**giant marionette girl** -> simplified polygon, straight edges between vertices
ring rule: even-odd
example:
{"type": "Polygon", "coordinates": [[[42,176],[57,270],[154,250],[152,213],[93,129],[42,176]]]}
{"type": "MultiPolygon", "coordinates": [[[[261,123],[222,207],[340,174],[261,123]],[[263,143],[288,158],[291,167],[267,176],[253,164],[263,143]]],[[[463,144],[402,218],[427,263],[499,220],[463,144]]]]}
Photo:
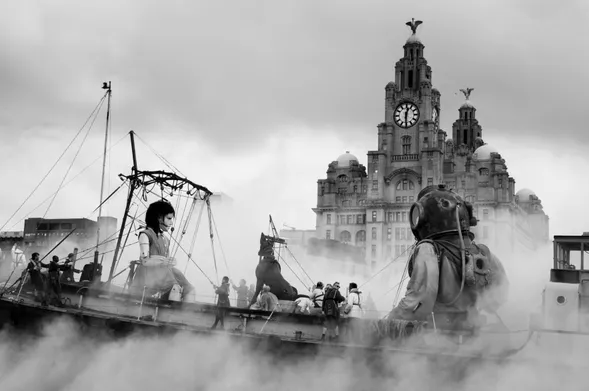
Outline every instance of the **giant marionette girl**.
{"type": "Polygon", "coordinates": [[[175,286],[181,293],[182,301],[193,301],[194,289],[181,271],[175,268],[176,260],[169,256],[170,241],[165,235],[172,227],[175,216],[174,208],[169,202],[162,200],[150,204],[146,213],[146,227],[139,232],[140,264],[137,268],[131,286],[131,291],[137,294],[141,294],[144,288],[149,289],[148,294],[160,293],[163,297],[167,297],[175,286]]]}

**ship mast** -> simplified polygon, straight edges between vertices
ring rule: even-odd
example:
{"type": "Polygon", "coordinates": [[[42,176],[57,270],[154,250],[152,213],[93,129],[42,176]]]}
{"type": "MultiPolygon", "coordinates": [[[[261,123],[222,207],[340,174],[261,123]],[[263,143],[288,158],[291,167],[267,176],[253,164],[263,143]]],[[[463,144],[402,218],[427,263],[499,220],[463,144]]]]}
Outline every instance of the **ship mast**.
{"type": "MultiPolygon", "coordinates": [[[[135,189],[136,185],[136,180],[130,180],[129,190],[126,202],[125,210],[123,216],[120,229],[115,248],[112,262],[107,283],[110,287],[112,281],[116,266],[120,250],[125,226],[131,203],[135,189]]],[[[137,171],[137,161],[135,145],[134,138],[134,133],[131,129],[130,133],[130,137],[132,152],[133,163],[132,170],[132,175],[135,175],[137,171]]]]}
{"type": "Polygon", "coordinates": [[[100,199],[97,223],[96,248],[94,253],[93,272],[93,280],[96,280],[96,276],[98,263],[99,250],[100,238],[100,226],[102,214],[102,207],[104,196],[104,187],[106,166],[106,162],[108,143],[108,137],[110,125],[110,112],[112,91],[111,88],[111,81],[107,82],[104,82],[102,88],[106,90],[107,98],[107,108],[106,121],[104,145],[102,172],[101,182],[100,199]]]}

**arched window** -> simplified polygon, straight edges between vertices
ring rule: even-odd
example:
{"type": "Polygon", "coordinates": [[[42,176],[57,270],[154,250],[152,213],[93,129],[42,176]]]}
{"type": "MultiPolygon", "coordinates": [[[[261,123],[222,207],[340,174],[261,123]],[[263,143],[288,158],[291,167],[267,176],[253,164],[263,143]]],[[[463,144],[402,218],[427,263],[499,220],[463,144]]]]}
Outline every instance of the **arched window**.
{"type": "Polygon", "coordinates": [[[363,230],[361,230],[356,233],[356,242],[357,244],[361,244],[366,242],[366,232],[363,230]]]}
{"type": "Polygon", "coordinates": [[[402,153],[403,155],[407,155],[410,154],[411,150],[411,137],[407,135],[406,135],[401,138],[402,144],[402,149],[403,147],[402,153]]]}
{"type": "Polygon", "coordinates": [[[342,231],[340,234],[340,241],[343,243],[347,243],[351,242],[351,235],[349,231],[342,231]]]}
{"type": "Polygon", "coordinates": [[[338,177],[339,182],[346,182],[348,181],[348,177],[345,175],[343,174],[339,176],[338,177]]]}
{"type": "Polygon", "coordinates": [[[371,236],[373,240],[376,240],[377,238],[377,230],[374,226],[371,230],[371,236]]]}
{"type": "Polygon", "coordinates": [[[414,190],[414,183],[410,180],[405,179],[397,181],[396,190],[414,190]]]}
{"type": "Polygon", "coordinates": [[[482,176],[488,176],[489,174],[489,169],[487,168],[480,168],[479,170],[479,174],[482,176]]]}

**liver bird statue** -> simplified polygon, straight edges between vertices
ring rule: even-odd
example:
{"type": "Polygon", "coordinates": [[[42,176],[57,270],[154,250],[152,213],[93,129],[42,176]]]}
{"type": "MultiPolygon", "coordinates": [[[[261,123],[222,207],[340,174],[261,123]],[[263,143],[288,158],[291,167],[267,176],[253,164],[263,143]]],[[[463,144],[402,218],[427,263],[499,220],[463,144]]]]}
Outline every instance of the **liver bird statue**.
{"type": "Polygon", "coordinates": [[[464,89],[460,89],[460,90],[464,95],[467,101],[469,99],[471,92],[475,89],[473,88],[468,88],[464,89]]]}
{"type": "Polygon", "coordinates": [[[410,22],[406,22],[406,26],[407,24],[411,29],[413,34],[416,34],[417,27],[421,24],[423,23],[423,22],[419,20],[415,21],[415,20],[413,17],[412,20],[410,22]]]}

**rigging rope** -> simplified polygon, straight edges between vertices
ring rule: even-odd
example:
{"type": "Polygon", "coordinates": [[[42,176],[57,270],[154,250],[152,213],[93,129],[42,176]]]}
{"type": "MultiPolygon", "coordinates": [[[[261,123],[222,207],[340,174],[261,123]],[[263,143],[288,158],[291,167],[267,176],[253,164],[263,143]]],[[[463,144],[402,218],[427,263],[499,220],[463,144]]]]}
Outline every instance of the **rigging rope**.
{"type": "MultiPolygon", "coordinates": [[[[138,207],[135,213],[135,215],[131,220],[129,225],[129,229],[126,236],[125,240],[121,249],[120,252],[118,259],[114,260],[115,264],[113,270],[116,270],[121,259],[125,248],[126,248],[127,242],[132,230],[133,230],[135,221],[136,221],[136,217],[138,212],[138,207]]],[[[110,281],[116,277],[117,276],[113,276],[110,281]]],[[[130,267],[129,265],[127,268],[130,267]]],[[[119,272],[117,275],[120,274],[119,272]]]]}
{"type": "Polygon", "coordinates": [[[207,198],[206,202],[207,206],[208,219],[209,223],[209,230],[211,242],[211,246],[214,264],[215,270],[216,278],[217,282],[219,280],[218,275],[218,270],[215,252],[214,247],[214,238],[212,224],[212,220],[210,204],[210,200],[207,198]]]}
{"type": "MultiPolygon", "coordinates": [[[[54,194],[58,191],[64,188],[72,182],[78,177],[102,158],[103,155],[101,154],[91,163],[84,168],[62,186],[40,203],[27,214],[13,225],[10,229],[11,230],[27,218],[35,211],[52,198],[54,194]]],[[[128,136],[124,135],[119,141],[112,145],[113,149],[117,145],[128,136]]],[[[19,211],[17,210],[15,214],[19,211]]]]}
{"type": "Polygon", "coordinates": [[[96,113],[85,135],[68,168],[58,187],[58,190],[56,191],[45,212],[41,219],[45,219],[46,216],[50,209],[58,194],[60,189],[65,181],[83,146],[92,128],[97,117],[100,112],[102,105],[101,105],[96,113]]]}
{"type": "Polygon", "coordinates": [[[180,243],[176,243],[178,244],[178,248],[182,250],[188,257],[189,260],[193,262],[193,263],[203,275],[211,284],[211,285],[215,285],[213,282],[203,270],[198,265],[191,256],[181,245],[180,243]]]}
{"type": "Polygon", "coordinates": [[[182,175],[185,176],[181,171],[176,168],[170,163],[152,147],[144,140],[138,135],[136,133],[136,137],[156,155],[169,169],[182,175]]]}
{"type": "Polygon", "coordinates": [[[70,143],[62,153],[57,160],[37,185],[26,198],[17,209],[9,218],[0,228],[1,232],[10,221],[26,203],[32,196],[37,190],[61,160],[82,131],[94,113],[102,104],[107,95],[105,94],[91,113],[86,120],[82,126],[78,131],[70,143]]]}
{"type": "MultiPolygon", "coordinates": [[[[197,235],[200,225],[201,220],[205,205],[207,204],[203,203],[202,204],[196,224],[195,232],[194,232],[191,244],[188,255],[189,258],[192,257],[192,253],[196,242],[197,235]]],[[[184,274],[186,274],[187,268],[189,263],[187,258],[186,266],[185,264],[184,274]]],[[[178,247],[176,247],[176,252],[178,249],[178,247]]]]}
{"type": "Polygon", "coordinates": [[[307,287],[306,285],[301,279],[294,271],[286,261],[282,255],[278,254],[278,258],[282,260],[284,263],[298,280],[300,281],[303,286],[303,288],[307,289],[307,287]]]}
{"type": "MultiPolygon", "coordinates": [[[[181,241],[185,234],[187,229],[187,227],[191,217],[191,213],[190,211],[192,211],[193,207],[192,206],[189,213],[185,221],[184,217],[186,213],[186,209],[188,205],[188,200],[186,200],[180,219],[180,224],[181,226],[184,221],[184,224],[182,230],[178,232],[177,237],[177,239],[179,235],[179,237],[178,241],[181,241]]],[[[178,211],[178,207],[180,203],[180,197],[177,197],[177,207],[176,211],[178,211]]],[[[194,198],[193,205],[196,201],[196,197],[195,196],[194,198]]],[[[177,252],[175,251],[171,251],[170,254],[177,252]]]]}
{"type": "Polygon", "coordinates": [[[372,276],[366,281],[362,284],[359,286],[361,287],[365,285],[369,282],[386,269],[400,258],[406,253],[411,250],[415,247],[415,244],[412,245],[406,248],[407,249],[397,256],[387,264],[380,270],[372,276]]]}
{"type": "Polygon", "coordinates": [[[224,264],[227,270],[228,274],[230,274],[229,269],[227,262],[222,244],[220,238],[217,228],[217,225],[214,219],[214,216],[211,209],[211,212],[210,212],[213,224],[217,238],[218,239],[220,248],[222,253],[224,264]]]}
{"type": "Polygon", "coordinates": [[[315,282],[309,275],[306,271],[298,261],[288,246],[285,243],[285,247],[291,256],[299,266],[308,279],[311,281],[311,284],[312,286],[315,282]]]}
{"type": "MultiPolygon", "coordinates": [[[[393,301],[393,307],[397,305],[401,292],[403,282],[409,277],[408,274],[409,259],[406,263],[400,282],[398,284],[397,283],[398,287],[395,297],[393,301]]],[[[384,294],[386,295],[388,292],[384,294]]]]}

